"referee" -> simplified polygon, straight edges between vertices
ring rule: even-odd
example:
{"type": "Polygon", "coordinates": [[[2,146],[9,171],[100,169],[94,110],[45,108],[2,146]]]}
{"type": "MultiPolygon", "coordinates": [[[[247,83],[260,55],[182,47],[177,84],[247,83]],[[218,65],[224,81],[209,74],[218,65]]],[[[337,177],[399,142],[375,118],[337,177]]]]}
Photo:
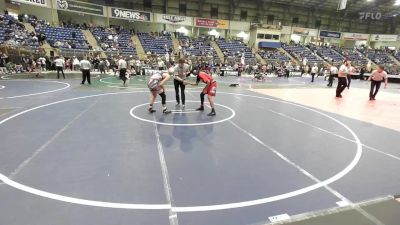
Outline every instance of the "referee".
{"type": "Polygon", "coordinates": [[[118,62],[118,66],[119,74],[120,79],[123,81],[123,87],[127,87],[126,83],[127,79],[126,75],[127,69],[127,63],[121,55],[120,58],[118,62]]]}
{"type": "Polygon", "coordinates": [[[91,84],[90,75],[91,63],[86,59],[88,58],[83,58],[80,62],[80,66],[82,73],[82,81],[81,83],[82,85],[85,84],[86,78],[89,85],[91,84]]]}
{"type": "Polygon", "coordinates": [[[328,85],[326,86],[331,87],[332,87],[333,83],[334,77],[338,75],[338,70],[336,66],[334,65],[333,64],[330,68],[328,81],[328,85]]]}
{"type": "Polygon", "coordinates": [[[388,79],[387,74],[384,70],[384,66],[380,65],[377,70],[373,71],[371,75],[368,80],[372,81],[371,82],[370,95],[369,93],[370,100],[375,100],[375,98],[380,88],[382,81],[386,82],[385,83],[385,88],[387,87],[388,79]]]}
{"type": "Polygon", "coordinates": [[[179,64],[174,67],[174,85],[176,96],[176,100],[177,102],[176,107],[179,108],[180,106],[180,96],[182,100],[182,110],[186,109],[185,108],[185,81],[187,76],[190,75],[190,67],[189,65],[185,63],[185,59],[182,58],[178,60],[179,64]],[[179,94],[179,87],[181,90],[181,97],[179,94]]]}
{"type": "Polygon", "coordinates": [[[341,65],[338,74],[338,85],[336,91],[336,97],[338,98],[342,98],[342,96],[341,94],[343,91],[347,86],[347,75],[350,71],[350,62],[349,60],[345,60],[343,65],[341,65]]]}

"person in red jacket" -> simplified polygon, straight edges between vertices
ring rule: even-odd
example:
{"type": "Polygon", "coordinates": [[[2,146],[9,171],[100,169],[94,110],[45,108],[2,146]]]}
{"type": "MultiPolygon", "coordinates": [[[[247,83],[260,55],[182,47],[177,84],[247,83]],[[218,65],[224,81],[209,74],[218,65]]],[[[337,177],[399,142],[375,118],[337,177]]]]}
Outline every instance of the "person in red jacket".
{"type": "Polygon", "coordinates": [[[216,94],[217,84],[213,77],[212,76],[209,71],[205,70],[201,70],[198,74],[196,83],[191,84],[197,87],[200,82],[201,81],[205,83],[206,85],[200,95],[201,105],[198,109],[195,110],[200,111],[204,111],[204,96],[207,95],[211,108],[211,112],[206,115],[210,116],[214,116],[216,115],[215,108],[215,98],[216,94]]]}

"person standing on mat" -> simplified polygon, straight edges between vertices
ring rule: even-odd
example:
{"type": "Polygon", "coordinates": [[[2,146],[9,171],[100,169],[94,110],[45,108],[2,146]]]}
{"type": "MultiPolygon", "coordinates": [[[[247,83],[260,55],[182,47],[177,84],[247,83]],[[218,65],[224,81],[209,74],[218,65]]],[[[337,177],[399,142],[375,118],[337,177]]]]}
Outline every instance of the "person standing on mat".
{"type": "Polygon", "coordinates": [[[60,57],[58,55],[54,61],[54,63],[56,67],[57,75],[57,79],[59,79],[60,72],[62,73],[64,80],[65,78],[64,70],[65,63],[64,59],[63,59],[60,57]]]}
{"type": "Polygon", "coordinates": [[[311,74],[312,78],[311,82],[314,82],[314,78],[315,76],[318,72],[318,67],[316,63],[315,63],[311,70],[311,74]]]}
{"type": "Polygon", "coordinates": [[[364,75],[366,71],[365,65],[364,67],[363,65],[360,71],[360,80],[363,81],[364,81],[364,75]]]}
{"type": "Polygon", "coordinates": [[[91,82],[90,75],[91,63],[86,59],[88,58],[84,58],[80,61],[80,65],[79,65],[82,72],[82,81],[81,83],[82,85],[85,84],[86,79],[87,81],[90,86],[91,82]]]}
{"type": "Polygon", "coordinates": [[[179,64],[174,67],[173,66],[174,76],[174,85],[177,103],[176,106],[178,109],[180,106],[180,96],[182,100],[182,110],[186,109],[185,108],[185,81],[187,76],[190,75],[190,65],[186,64],[184,59],[182,58],[180,59],[179,60],[179,64]],[[181,97],[179,94],[179,87],[181,90],[181,97]]]}
{"type": "Polygon", "coordinates": [[[127,87],[126,83],[127,79],[126,75],[127,69],[127,63],[121,55],[120,58],[118,62],[118,66],[119,74],[120,79],[123,81],[123,87],[127,87]]]}
{"type": "Polygon", "coordinates": [[[149,110],[148,108],[149,113],[154,113],[157,111],[153,109],[153,105],[158,94],[160,96],[162,100],[163,112],[165,114],[169,114],[171,111],[168,110],[166,104],[166,97],[164,84],[170,79],[170,74],[174,72],[171,68],[168,72],[163,72],[161,71],[157,72],[151,76],[148,82],[148,86],[150,90],[150,95],[149,110]]]}
{"type": "Polygon", "coordinates": [[[209,104],[210,102],[211,112],[206,115],[210,116],[214,116],[216,115],[215,108],[215,100],[217,85],[216,81],[213,78],[209,71],[205,70],[201,70],[198,74],[196,83],[191,84],[194,86],[198,86],[199,82],[201,81],[205,83],[206,85],[200,95],[201,105],[196,111],[204,111],[204,96],[206,95],[208,96],[209,104]]]}
{"type": "Polygon", "coordinates": [[[349,60],[345,60],[343,65],[341,65],[338,74],[338,83],[336,91],[336,97],[341,98],[342,98],[342,96],[341,94],[346,87],[347,85],[347,74],[349,73],[350,67],[350,62],[349,60]]]}
{"type": "Polygon", "coordinates": [[[333,83],[334,77],[338,75],[338,68],[334,65],[333,64],[330,68],[329,72],[328,85],[326,86],[331,87],[332,87],[333,83]]]}
{"type": "Polygon", "coordinates": [[[384,66],[380,65],[377,70],[373,71],[371,75],[368,80],[372,81],[371,82],[370,95],[369,93],[370,100],[375,100],[375,98],[380,88],[382,81],[386,82],[385,83],[384,89],[385,88],[387,87],[388,79],[386,71],[384,71],[384,66]]]}
{"type": "Polygon", "coordinates": [[[351,63],[350,61],[349,73],[347,75],[347,89],[351,88],[350,87],[351,81],[351,72],[352,74],[355,70],[355,69],[352,65],[351,67],[351,63]]]}

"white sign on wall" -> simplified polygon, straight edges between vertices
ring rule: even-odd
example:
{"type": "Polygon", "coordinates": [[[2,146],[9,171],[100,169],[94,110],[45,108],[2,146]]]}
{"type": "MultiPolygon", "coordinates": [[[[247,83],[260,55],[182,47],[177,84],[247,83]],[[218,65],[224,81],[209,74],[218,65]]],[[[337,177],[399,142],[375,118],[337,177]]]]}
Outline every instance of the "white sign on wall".
{"type": "Polygon", "coordinates": [[[293,27],[292,32],[292,34],[295,34],[305,36],[317,36],[318,34],[318,30],[314,29],[305,28],[297,27],[293,27]]]}
{"type": "Polygon", "coordinates": [[[173,24],[187,26],[193,26],[193,17],[191,17],[175,15],[161,14],[155,13],[154,16],[155,20],[154,22],[158,23],[173,24]]]}
{"type": "Polygon", "coordinates": [[[230,21],[230,22],[229,26],[231,30],[245,31],[246,32],[250,30],[250,22],[238,21],[230,21]]]}
{"type": "Polygon", "coordinates": [[[375,34],[371,35],[371,37],[370,41],[385,41],[392,42],[397,41],[398,37],[398,35],[384,35],[375,34]]]}
{"type": "Polygon", "coordinates": [[[38,6],[45,7],[49,7],[48,5],[48,1],[50,0],[11,0],[11,2],[15,2],[20,3],[33,5],[38,6]]]}
{"type": "Polygon", "coordinates": [[[368,40],[369,38],[369,34],[352,33],[342,33],[343,37],[343,39],[348,40],[368,40]]]}

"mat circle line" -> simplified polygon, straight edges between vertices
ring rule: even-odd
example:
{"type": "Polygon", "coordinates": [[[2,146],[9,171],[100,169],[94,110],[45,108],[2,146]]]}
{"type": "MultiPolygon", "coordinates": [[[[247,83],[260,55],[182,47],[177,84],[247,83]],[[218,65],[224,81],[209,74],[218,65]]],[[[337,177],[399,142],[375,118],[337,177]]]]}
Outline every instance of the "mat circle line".
{"type": "Polygon", "coordinates": [[[5,97],[2,98],[5,99],[10,99],[26,97],[39,95],[51,93],[61,91],[67,89],[71,86],[69,83],[57,81],[41,80],[26,80],[20,79],[22,80],[16,79],[3,79],[5,80],[0,80],[0,81],[9,82],[31,82],[29,81],[37,82],[54,83],[66,85],[64,87],[53,90],[47,91],[42,92],[32,93],[21,95],[5,97]]]}
{"type": "MultiPolygon", "coordinates": [[[[352,160],[343,170],[331,177],[315,184],[293,191],[269,197],[246,201],[213,205],[189,206],[184,206],[180,207],[176,206],[173,207],[169,204],[138,204],[126,203],[106,202],[83,199],[60,195],[44,191],[30,187],[12,180],[0,173],[0,180],[6,184],[22,191],[46,198],[74,204],[108,208],[129,209],[170,210],[174,212],[196,212],[220,210],[234,209],[239,208],[264,204],[290,198],[293,197],[304,194],[328,185],[340,179],[353,170],[360,160],[363,152],[362,148],[362,144],[359,138],[352,129],[342,122],[320,111],[298,104],[282,100],[265,97],[237,93],[223,92],[219,92],[219,94],[223,94],[232,95],[255,98],[273,101],[287,104],[299,107],[314,112],[332,120],[346,129],[352,135],[357,146],[357,151],[354,158],[352,160]]],[[[26,113],[42,108],[66,102],[88,98],[112,95],[139,93],[149,92],[147,91],[136,91],[132,92],[124,92],[108,93],[84,96],[62,100],[42,105],[29,109],[23,111],[6,118],[0,121],[0,125],[14,118],[26,113]]]]}
{"type": "MultiPolygon", "coordinates": [[[[171,126],[203,126],[208,125],[217,124],[225,122],[234,118],[236,114],[234,110],[231,108],[224,105],[215,103],[216,106],[218,106],[222,107],[231,111],[231,115],[229,117],[219,120],[210,122],[202,123],[190,123],[186,124],[174,123],[169,123],[156,121],[148,119],[145,119],[134,114],[134,111],[139,108],[148,105],[148,103],[145,103],[132,107],[129,112],[132,117],[141,121],[160,125],[171,126]]],[[[196,101],[186,100],[186,102],[199,103],[200,103],[200,101],[196,101]]],[[[172,100],[170,101],[166,101],[169,102],[175,102],[172,100]]],[[[161,103],[159,102],[154,102],[157,103],[161,103]]]]}

